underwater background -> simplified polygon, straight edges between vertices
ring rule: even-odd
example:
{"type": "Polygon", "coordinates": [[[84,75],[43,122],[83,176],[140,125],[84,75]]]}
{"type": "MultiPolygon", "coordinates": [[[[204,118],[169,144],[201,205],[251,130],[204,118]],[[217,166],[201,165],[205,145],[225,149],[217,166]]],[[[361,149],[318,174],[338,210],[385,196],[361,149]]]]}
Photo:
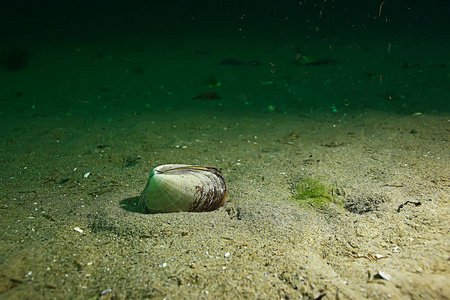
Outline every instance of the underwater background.
{"type": "Polygon", "coordinates": [[[200,1],[196,0],[140,1],[77,1],[27,0],[0,3],[0,299],[447,299],[450,294],[450,118],[450,0],[392,0],[200,1]],[[142,201],[152,201],[148,180],[153,168],[167,164],[188,164],[194,175],[212,169],[221,181],[220,208],[206,212],[146,213],[138,207],[139,195],[144,191],[142,201]]]}
{"type": "Polygon", "coordinates": [[[308,114],[318,111],[380,110],[404,114],[423,112],[441,113],[449,111],[449,26],[446,17],[450,10],[448,1],[373,1],[243,1],[162,1],[109,1],[70,2],[50,1],[30,1],[2,4],[1,49],[0,71],[2,76],[1,113],[5,116],[18,115],[38,116],[42,114],[87,114],[103,118],[123,113],[142,113],[159,111],[190,110],[308,114]],[[212,92],[216,97],[194,98],[212,92]]]}

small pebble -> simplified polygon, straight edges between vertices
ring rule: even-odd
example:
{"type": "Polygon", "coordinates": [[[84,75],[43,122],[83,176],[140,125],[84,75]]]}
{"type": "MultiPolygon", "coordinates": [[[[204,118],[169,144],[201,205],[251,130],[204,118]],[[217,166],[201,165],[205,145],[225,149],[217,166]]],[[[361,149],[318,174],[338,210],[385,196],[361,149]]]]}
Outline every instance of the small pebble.
{"type": "Polygon", "coordinates": [[[108,288],[108,289],[103,290],[101,293],[101,295],[105,295],[105,294],[113,292],[112,291],[112,290],[108,288]]]}
{"type": "Polygon", "coordinates": [[[387,281],[389,281],[392,277],[388,274],[384,272],[380,271],[379,270],[377,274],[375,274],[374,278],[379,279],[383,279],[387,281]]]}

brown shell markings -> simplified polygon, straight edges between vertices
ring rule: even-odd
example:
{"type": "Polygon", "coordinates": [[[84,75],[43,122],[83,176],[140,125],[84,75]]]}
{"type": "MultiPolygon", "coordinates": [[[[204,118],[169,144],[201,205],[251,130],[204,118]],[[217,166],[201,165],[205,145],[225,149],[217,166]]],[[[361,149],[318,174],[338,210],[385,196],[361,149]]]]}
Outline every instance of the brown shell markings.
{"type": "Polygon", "coordinates": [[[222,205],[225,199],[227,190],[224,177],[218,169],[211,167],[205,167],[193,165],[173,164],[165,164],[157,167],[153,169],[150,175],[146,186],[140,197],[138,207],[143,212],[157,213],[160,212],[178,212],[182,211],[197,212],[211,211],[216,209],[222,205]]]}

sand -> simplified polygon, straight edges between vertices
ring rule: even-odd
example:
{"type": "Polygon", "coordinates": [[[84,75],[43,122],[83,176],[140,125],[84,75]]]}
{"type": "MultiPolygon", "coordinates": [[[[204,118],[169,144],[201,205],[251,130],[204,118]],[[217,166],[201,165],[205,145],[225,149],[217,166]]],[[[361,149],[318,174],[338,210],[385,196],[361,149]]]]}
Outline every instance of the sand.
{"type": "Polygon", "coordinates": [[[445,117],[427,116],[402,116],[374,112],[348,115],[325,114],[309,117],[271,115],[244,117],[225,115],[213,118],[200,114],[177,121],[176,113],[168,113],[163,119],[157,116],[149,123],[146,116],[124,118],[119,128],[105,130],[97,125],[62,130],[58,128],[39,132],[38,128],[25,128],[21,135],[3,141],[2,153],[1,298],[149,298],[295,298],[351,299],[369,297],[397,299],[404,298],[445,298],[449,293],[449,199],[450,175],[448,143],[449,120],[445,117]],[[156,164],[182,162],[216,166],[222,170],[229,186],[227,202],[217,211],[202,213],[141,214],[132,210],[151,170],[156,164]],[[304,176],[319,179],[344,200],[345,206],[331,205],[321,209],[299,203],[293,199],[293,184],[304,176]],[[399,206],[407,201],[421,203],[420,207],[409,203],[399,210],[399,206]],[[164,132],[164,137],[149,133],[164,132]]]}
{"type": "MultiPolygon", "coordinates": [[[[347,54],[358,62],[366,61],[375,72],[362,76],[363,82],[345,85],[351,75],[343,79],[338,70],[360,74],[360,64],[327,66],[331,72],[313,68],[290,76],[293,41],[284,41],[285,48],[268,51],[276,42],[261,47],[254,41],[238,45],[258,50],[242,60],[260,58],[265,64],[261,69],[217,67],[219,61],[246,52],[237,47],[226,53],[217,43],[210,47],[194,39],[184,44],[172,44],[169,39],[143,46],[144,50],[119,50],[106,44],[87,44],[50,49],[39,47],[34,55],[45,59],[45,68],[34,66],[9,76],[2,97],[0,232],[0,298],[5,299],[244,299],[406,299],[448,299],[449,286],[450,119],[437,103],[447,103],[449,97],[439,98],[447,69],[433,68],[439,60],[422,64],[422,70],[438,70],[431,87],[415,69],[379,78],[380,63],[400,69],[401,61],[368,58],[377,53],[387,57],[385,41],[377,41],[371,49],[343,42],[336,52],[339,59],[347,54]],[[228,187],[228,196],[223,206],[212,212],[198,213],[142,214],[136,211],[136,203],[152,168],[165,163],[182,163],[216,167],[223,171],[228,187]],[[311,178],[323,184],[336,201],[320,207],[295,199],[294,187],[304,178],[311,178]],[[196,102],[190,98],[208,90],[203,83],[212,69],[223,85],[214,89],[224,99],[196,102]],[[128,72],[149,54],[155,59],[141,69],[128,72]],[[416,82],[405,93],[388,93],[406,82],[416,82]],[[211,49],[213,58],[200,56],[191,49],[211,49]],[[274,73],[271,61],[284,61],[274,73]],[[423,106],[424,99],[433,99],[435,105],[423,106]],[[94,75],[90,67],[101,65],[94,75]],[[290,99],[284,107],[281,99],[290,99]],[[46,79],[33,83],[37,77],[46,79]]],[[[305,44],[309,52],[327,56],[327,44],[305,44]]]]}

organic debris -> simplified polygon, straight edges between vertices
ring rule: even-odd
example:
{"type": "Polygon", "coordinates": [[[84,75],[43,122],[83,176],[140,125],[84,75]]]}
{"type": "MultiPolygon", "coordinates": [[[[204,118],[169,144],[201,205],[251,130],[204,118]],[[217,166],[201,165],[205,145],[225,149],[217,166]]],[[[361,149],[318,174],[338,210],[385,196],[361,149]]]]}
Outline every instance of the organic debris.
{"type": "Polygon", "coordinates": [[[203,100],[209,100],[222,99],[217,93],[213,92],[209,92],[207,93],[203,93],[199,95],[192,98],[190,99],[194,100],[198,100],[196,99],[203,100]]]}
{"type": "Polygon", "coordinates": [[[404,206],[408,204],[412,204],[416,207],[421,205],[423,203],[419,202],[407,201],[406,202],[402,204],[398,207],[397,212],[401,212],[400,211],[404,206]]]}

